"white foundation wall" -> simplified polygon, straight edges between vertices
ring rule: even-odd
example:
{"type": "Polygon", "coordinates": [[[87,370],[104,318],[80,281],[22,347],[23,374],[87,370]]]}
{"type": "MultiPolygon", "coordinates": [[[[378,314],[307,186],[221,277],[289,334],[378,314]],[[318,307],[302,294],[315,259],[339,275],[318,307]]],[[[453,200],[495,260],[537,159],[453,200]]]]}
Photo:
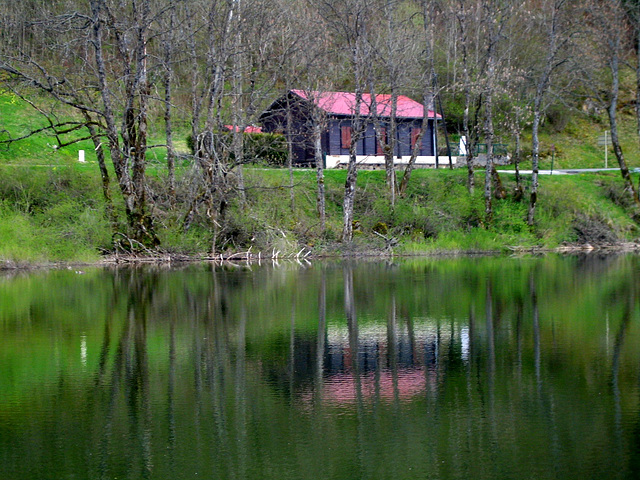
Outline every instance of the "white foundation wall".
{"type": "MultiPolygon", "coordinates": [[[[377,167],[384,168],[384,156],[362,155],[358,155],[356,159],[358,166],[364,166],[373,168],[377,167]]],[[[349,155],[326,155],[326,168],[343,168],[348,165],[349,159],[349,155]]],[[[416,167],[428,167],[433,168],[436,164],[436,156],[418,156],[415,163],[416,167]]],[[[403,156],[401,157],[394,157],[394,162],[396,166],[402,166],[408,164],[411,156],[403,156]]],[[[440,167],[449,166],[449,156],[441,156],[437,159],[440,167]]],[[[456,165],[457,157],[451,157],[451,161],[452,165],[456,165]]]]}

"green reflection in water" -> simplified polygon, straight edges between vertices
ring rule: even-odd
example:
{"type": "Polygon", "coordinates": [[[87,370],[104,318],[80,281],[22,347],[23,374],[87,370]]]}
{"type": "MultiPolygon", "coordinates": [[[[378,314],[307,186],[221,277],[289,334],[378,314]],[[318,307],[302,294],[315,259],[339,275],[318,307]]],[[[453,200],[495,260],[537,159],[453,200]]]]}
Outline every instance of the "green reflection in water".
{"type": "Polygon", "coordinates": [[[0,478],[292,478],[632,478],[640,475],[640,371],[638,294],[640,258],[633,256],[588,257],[419,259],[382,263],[338,263],[226,268],[198,265],[177,269],[153,268],[66,270],[0,277],[0,478]]]}

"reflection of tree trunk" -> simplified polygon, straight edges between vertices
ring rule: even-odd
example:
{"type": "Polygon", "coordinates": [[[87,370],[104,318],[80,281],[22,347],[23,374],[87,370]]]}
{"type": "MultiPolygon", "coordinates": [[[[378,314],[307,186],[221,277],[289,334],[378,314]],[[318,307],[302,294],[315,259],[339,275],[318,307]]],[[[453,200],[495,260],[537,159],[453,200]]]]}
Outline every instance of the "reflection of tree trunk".
{"type": "Polygon", "coordinates": [[[534,361],[535,373],[538,396],[541,397],[542,393],[541,362],[541,347],[540,336],[539,315],[537,294],[533,277],[530,280],[530,286],[533,315],[533,329],[534,351],[534,361]]]}
{"type": "Polygon", "coordinates": [[[321,405],[323,384],[324,361],[324,357],[326,330],[326,272],[323,268],[319,293],[318,304],[318,321],[315,374],[315,386],[314,390],[316,396],[315,401],[317,407],[321,405]]]}
{"type": "Polygon", "coordinates": [[[356,400],[358,449],[358,463],[357,468],[362,471],[366,466],[367,462],[364,461],[364,440],[365,436],[364,427],[364,409],[360,371],[358,360],[359,343],[358,336],[358,328],[355,304],[353,278],[353,267],[350,265],[344,267],[344,285],[345,313],[348,327],[349,347],[352,360],[352,373],[354,384],[356,400]]]}
{"type": "Polygon", "coordinates": [[[167,389],[167,407],[168,429],[168,449],[169,471],[172,478],[176,478],[175,465],[176,431],[174,394],[175,390],[176,358],[175,331],[175,315],[172,315],[170,323],[169,354],[168,386],[167,389]]]}
{"type": "MultiPolygon", "coordinates": [[[[111,320],[112,316],[110,310],[106,317],[103,341],[100,352],[98,365],[98,369],[95,376],[95,384],[96,386],[100,385],[103,376],[105,372],[106,364],[108,360],[111,338],[111,320]]],[[[111,302],[110,304],[112,307],[113,305],[111,302]]]]}
{"type": "MultiPolygon", "coordinates": [[[[312,417],[313,438],[318,439],[325,438],[326,419],[322,412],[323,403],[324,371],[324,363],[325,347],[327,338],[326,315],[326,270],[322,266],[318,297],[318,324],[316,344],[316,350],[314,374],[314,411],[312,417]]],[[[323,453],[319,452],[317,459],[321,462],[326,458],[323,453]]]]}
{"type": "Polygon", "coordinates": [[[113,427],[113,421],[115,413],[117,400],[120,389],[121,376],[124,364],[125,352],[129,349],[130,319],[128,315],[123,326],[122,332],[115,355],[114,360],[110,386],[108,405],[107,405],[103,430],[103,435],[100,444],[100,454],[99,467],[101,479],[111,478],[109,471],[109,460],[111,448],[110,446],[113,427]]]}
{"type": "MultiPolygon", "coordinates": [[[[640,457],[637,452],[640,452],[640,410],[636,409],[635,418],[631,432],[630,440],[631,446],[629,451],[636,453],[632,455],[629,455],[629,478],[640,478],[640,457]]],[[[637,392],[640,392],[640,376],[638,382],[637,392]]],[[[636,404],[640,403],[640,398],[638,398],[636,404]]],[[[639,37],[640,39],[640,32],[639,37]]],[[[640,89],[639,94],[640,96],[640,89]]]]}
{"type": "Polygon", "coordinates": [[[469,308],[469,325],[468,340],[469,344],[468,349],[468,359],[466,371],[467,402],[469,411],[466,431],[467,437],[467,442],[471,442],[473,437],[474,422],[473,407],[473,379],[474,357],[475,353],[474,348],[475,320],[475,310],[474,305],[472,302],[469,308]]]}
{"type": "MultiPolygon", "coordinates": [[[[221,310],[221,295],[215,289],[208,304],[205,360],[207,367],[207,387],[210,391],[210,395],[213,413],[214,431],[217,448],[210,454],[217,455],[221,452],[228,452],[230,447],[227,408],[227,392],[225,388],[225,380],[232,377],[228,367],[230,362],[229,347],[229,340],[226,334],[226,319],[221,310]]],[[[229,456],[220,457],[226,462],[231,461],[229,456]]],[[[222,471],[227,463],[226,463],[220,466],[222,471]]]]}
{"type": "Polygon", "coordinates": [[[475,309],[472,303],[469,310],[469,329],[468,338],[469,344],[468,348],[469,368],[468,366],[469,374],[471,371],[471,367],[473,363],[475,352],[475,345],[474,341],[475,337],[475,309]]]}
{"type": "Polygon", "coordinates": [[[416,344],[415,331],[413,319],[410,315],[406,314],[406,321],[411,358],[411,364],[414,366],[419,365],[421,360],[418,354],[418,349],[416,344]]]}
{"type": "Polygon", "coordinates": [[[136,311],[135,338],[135,366],[134,368],[135,376],[132,380],[137,383],[139,391],[137,395],[140,399],[136,402],[135,398],[131,398],[130,402],[134,424],[133,432],[136,437],[136,441],[139,442],[142,462],[141,468],[142,469],[140,478],[146,479],[151,477],[152,469],[151,428],[152,427],[149,385],[149,370],[146,337],[146,321],[145,308],[136,311]],[[140,418],[140,425],[137,424],[138,414],[140,418]]]}
{"type": "Polygon", "coordinates": [[[389,356],[389,365],[391,372],[395,407],[399,406],[398,370],[398,344],[396,318],[396,301],[395,296],[392,292],[390,312],[389,312],[387,324],[387,337],[389,356]]]}
{"type": "Polygon", "coordinates": [[[345,313],[347,322],[348,330],[350,354],[352,359],[352,373],[354,380],[355,391],[358,407],[362,408],[362,394],[360,372],[358,360],[358,328],[354,296],[353,275],[353,271],[351,266],[346,266],[344,272],[344,283],[345,313]]]}
{"type": "Polygon", "coordinates": [[[519,380],[523,379],[522,378],[522,354],[523,334],[522,330],[523,314],[523,307],[522,298],[517,298],[516,327],[517,351],[517,371],[519,380]]]}
{"type": "Polygon", "coordinates": [[[487,338],[487,353],[488,363],[487,367],[488,375],[488,383],[490,399],[492,404],[493,396],[495,369],[495,361],[494,324],[492,304],[492,285],[490,280],[487,285],[485,304],[487,338]]]}
{"type": "Polygon", "coordinates": [[[530,275],[530,291],[532,307],[532,321],[534,348],[534,363],[536,383],[537,400],[542,417],[546,420],[550,437],[552,442],[550,446],[553,457],[555,467],[558,469],[562,461],[560,454],[560,444],[557,431],[554,410],[552,403],[552,395],[547,394],[545,399],[543,388],[542,366],[541,355],[541,336],[539,316],[538,298],[536,289],[535,278],[533,274],[530,275]],[[551,402],[548,398],[551,397],[551,402]]]}
{"type": "Polygon", "coordinates": [[[617,446],[616,452],[624,452],[623,439],[622,412],[621,403],[621,398],[619,382],[619,377],[620,359],[631,317],[631,308],[628,302],[624,310],[619,330],[616,336],[613,353],[612,362],[612,375],[611,384],[615,408],[614,419],[614,428],[617,446]]]}
{"type": "Polygon", "coordinates": [[[437,395],[437,390],[441,384],[441,368],[440,353],[442,343],[441,342],[441,327],[440,318],[438,318],[436,325],[436,335],[435,358],[435,363],[436,381],[434,384],[435,389],[434,395],[437,395]]]}
{"type": "MultiPolygon", "coordinates": [[[[493,288],[491,280],[487,281],[485,304],[486,325],[487,339],[487,425],[490,433],[491,445],[494,446],[498,445],[498,439],[495,410],[495,373],[496,369],[495,348],[495,340],[493,310],[493,288]]],[[[489,453],[495,463],[498,453],[495,447],[492,447],[489,453]]]]}
{"type": "Polygon", "coordinates": [[[295,372],[295,307],[295,299],[292,304],[290,327],[289,361],[289,391],[290,401],[293,405],[295,384],[294,380],[295,372]]]}
{"type": "Polygon", "coordinates": [[[235,400],[237,421],[236,428],[238,439],[238,463],[236,469],[239,479],[247,478],[246,469],[248,462],[247,407],[246,378],[246,325],[247,321],[246,308],[242,306],[238,331],[238,341],[236,359],[236,396],[235,400]]]}
{"type": "MultiPolygon", "coordinates": [[[[204,358],[202,340],[203,336],[199,330],[199,325],[195,323],[192,329],[193,335],[192,354],[194,378],[193,377],[195,394],[194,411],[193,415],[194,419],[194,428],[195,434],[193,439],[194,449],[198,458],[201,458],[201,427],[200,423],[203,401],[203,383],[202,366],[204,358]]],[[[204,321],[207,322],[205,317],[204,321]]]]}

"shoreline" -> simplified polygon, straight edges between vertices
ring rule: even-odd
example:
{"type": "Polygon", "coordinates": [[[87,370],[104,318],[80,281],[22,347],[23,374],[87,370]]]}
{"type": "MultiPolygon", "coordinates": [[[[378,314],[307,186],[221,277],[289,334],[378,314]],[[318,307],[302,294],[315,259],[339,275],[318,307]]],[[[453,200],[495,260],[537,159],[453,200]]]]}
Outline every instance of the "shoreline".
{"type": "Polygon", "coordinates": [[[280,255],[280,252],[274,252],[270,255],[248,251],[224,255],[187,255],[162,252],[152,255],[132,255],[110,254],[95,262],[64,261],[60,262],[39,262],[0,260],[0,272],[32,271],[50,269],[68,269],[92,267],[111,267],[147,265],[163,265],[197,263],[210,263],[220,265],[236,265],[240,262],[247,264],[260,264],[263,260],[276,263],[282,261],[311,264],[312,261],[336,260],[380,260],[394,258],[445,258],[487,256],[508,256],[562,254],[620,254],[640,252],[640,241],[599,244],[581,244],[565,245],[553,248],[509,246],[502,250],[445,250],[417,253],[397,253],[385,250],[371,250],[346,254],[313,254],[311,250],[304,248],[295,255],[280,255]]]}

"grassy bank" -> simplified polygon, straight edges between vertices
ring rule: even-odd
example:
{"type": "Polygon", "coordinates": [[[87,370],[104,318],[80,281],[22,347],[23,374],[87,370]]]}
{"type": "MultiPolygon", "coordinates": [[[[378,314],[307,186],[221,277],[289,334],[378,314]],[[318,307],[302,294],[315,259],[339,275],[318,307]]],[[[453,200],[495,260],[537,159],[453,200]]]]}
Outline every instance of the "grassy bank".
{"type": "MultiPolygon", "coordinates": [[[[292,255],[304,248],[316,255],[334,255],[384,252],[386,243],[377,233],[397,239],[396,254],[416,254],[440,252],[505,251],[512,247],[554,248],[566,244],[599,244],[631,241],[639,237],[638,225],[632,221],[631,206],[623,192],[618,174],[541,177],[540,198],[536,225],[531,229],[526,223],[526,201],[516,202],[510,194],[505,200],[494,200],[495,215],[492,224],[485,223],[483,199],[479,188],[473,196],[466,191],[464,170],[419,170],[414,172],[407,196],[398,200],[393,209],[386,200],[384,171],[362,171],[359,175],[356,200],[355,237],[353,244],[341,244],[342,199],[346,171],[326,171],[328,227],[321,232],[315,204],[315,171],[295,170],[292,206],[287,170],[244,168],[247,188],[246,204],[233,199],[217,222],[216,253],[242,252],[250,249],[254,253],[292,255]]],[[[6,262],[98,261],[103,254],[112,252],[112,229],[106,217],[97,166],[69,163],[46,167],[5,165],[0,168],[0,259],[6,262]]],[[[203,209],[197,212],[189,229],[182,228],[193,170],[185,166],[179,170],[178,203],[170,207],[166,185],[166,170],[160,165],[150,167],[150,190],[153,195],[153,213],[161,243],[161,251],[168,254],[203,256],[212,251],[213,225],[203,209]]],[[[513,191],[514,181],[510,175],[502,175],[508,191],[513,191]]],[[[116,205],[123,232],[125,221],[122,205],[116,205]]],[[[484,172],[478,172],[477,182],[480,186],[484,172]]],[[[119,197],[113,185],[114,199],[119,197]]]]}
{"type": "MultiPolygon", "coordinates": [[[[392,251],[397,254],[419,254],[439,252],[507,251],[511,248],[554,248],[567,244],[609,244],[636,240],[640,234],[629,200],[623,192],[619,173],[542,177],[536,225],[531,228],[525,222],[528,196],[517,202],[510,193],[504,200],[494,200],[494,220],[486,222],[482,194],[484,171],[477,172],[477,191],[471,196],[465,187],[466,170],[416,170],[405,198],[400,198],[392,209],[386,197],[384,171],[360,171],[356,199],[354,243],[346,244],[340,242],[345,171],[326,171],[327,224],[323,232],[316,211],[315,170],[295,170],[292,190],[287,170],[245,166],[246,203],[233,190],[223,214],[216,219],[216,228],[204,205],[200,205],[186,229],[184,219],[195,193],[194,179],[202,174],[185,159],[178,161],[176,200],[169,197],[164,149],[153,148],[148,155],[149,198],[162,253],[205,257],[215,248],[216,253],[230,254],[236,252],[294,255],[303,250],[319,256],[386,252],[385,238],[398,240],[392,251]]],[[[19,142],[0,146],[0,263],[42,263],[64,261],[93,262],[114,251],[114,230],[107,217],[93,145],[86,140],[65,148],[54,148],[55,139],[42,133],[19,142]],[[87,163],[78,163],[78,149],[86,150],[87,163]]],[[[573,116],[560,133],[546,127],[542,134],[543,156],[541,168],[551,167],[550,145],[555,144],[555,168],[603,166],[603,152],[595,144],[606,125],[598,119],[573,116]]],[[[18,138],[30,130],[44,125],[41,117],[10,94],[0,94],[1,126],[18,138]]],[[[623,144],[631,168],[640,165],[633,130],[633,119],[629,112],[621,112],[623,144]]],[[[116,232],[127,233],[127,224],[121,198],[111,170],[111,193],[117,213],[116,232]]],[[[501,176],[508,192],[514,192],[514,177],[508,173],[501,176]]],[[[179,151],[186,152],[186,135],[177,135],[179,151]]],[[[522,168],[530,168],[530,161],[522,163],[522,168]]],[[[162,138],[151,143],[162,145],[162,138]]]]}

